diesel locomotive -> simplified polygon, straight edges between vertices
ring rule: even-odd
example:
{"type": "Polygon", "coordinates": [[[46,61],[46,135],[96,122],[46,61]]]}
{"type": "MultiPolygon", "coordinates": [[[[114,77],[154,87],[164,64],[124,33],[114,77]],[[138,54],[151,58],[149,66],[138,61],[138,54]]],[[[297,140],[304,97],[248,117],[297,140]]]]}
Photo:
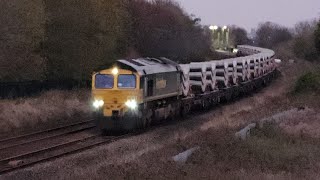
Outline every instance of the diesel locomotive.
{"type": "Polygon", "coordinates": [[[187,114],[194,105],[199,105],[203,108],[207,108],[215,104],[219,103],[222,98],[229,99],[242,93],[247,93],[269,82],[274,75],[276,67],[274,60],[274,52],[271,50],[249,46],[239,46],[239,50],[248,56],[216,61],[201,62],[186,64],[178,64],[166,58],[149,58],[129,59],[118,60],[113,67],[94,73],[92,77],[92,98],[95,117],[98,127],[105,131],[116,130],[130,130],[144,128],[152,124],[187,114]]]}
{"type": "Polygon", "coordinates": [[[180,65],[168,59],[162,58],[157,59],[153,58],[142,58],[144,59],[126,60],[118,60],[115,66],[109,69],[103,70],[93,75],[92,84],[92,93],[94,100],[93,105],[95,109],[95,116],[99,127],[105,130],[118,130],[122,129],[127,130],[146,127],[154,121],[166,119],[177,115],[181,104],[180,103],[181,94],[180,83],[181,74],[180,65]]]}

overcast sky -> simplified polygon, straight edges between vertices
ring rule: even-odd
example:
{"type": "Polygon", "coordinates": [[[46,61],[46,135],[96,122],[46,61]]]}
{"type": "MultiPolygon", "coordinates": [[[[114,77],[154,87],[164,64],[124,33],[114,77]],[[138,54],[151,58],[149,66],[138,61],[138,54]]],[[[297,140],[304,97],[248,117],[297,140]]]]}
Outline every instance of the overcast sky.
{"type": "Polygon", "coordinates": [[[261,22],[269,21],[284,25],[292,28],[296,22],[304,20],[309,20],[313,18],[320,18],[320,0],[175,0],[190,14],[194,14],[202,19],[202,25],[216,24],[220,26],[234,24],[243,27],[248,30],[256,27],[261,22]]]}

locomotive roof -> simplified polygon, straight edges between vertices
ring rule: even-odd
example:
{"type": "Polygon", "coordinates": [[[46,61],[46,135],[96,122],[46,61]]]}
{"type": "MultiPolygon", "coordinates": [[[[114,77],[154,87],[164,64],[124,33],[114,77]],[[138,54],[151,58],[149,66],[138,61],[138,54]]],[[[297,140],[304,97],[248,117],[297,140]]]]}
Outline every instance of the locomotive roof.
{"type": "Polygon", "coordinates": [[[154,58],[141,58],[137,59],[126,59],[118,60],[117,63],[121,65],[125,65],[128,66],[139,73],[139,75],[146,75],[160,73],[171,72],[175,72],[180,70],[179,64],[176,63],[166,58],[158,58],[160,59],[154,58]]]}

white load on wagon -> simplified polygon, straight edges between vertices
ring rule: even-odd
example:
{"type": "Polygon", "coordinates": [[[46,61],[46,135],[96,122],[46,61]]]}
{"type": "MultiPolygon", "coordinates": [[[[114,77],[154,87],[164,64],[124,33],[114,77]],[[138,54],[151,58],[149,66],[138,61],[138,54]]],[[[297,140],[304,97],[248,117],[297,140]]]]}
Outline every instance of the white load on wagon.
{"type": "Polygon", "coordinates": [[[201,91],[200,93],[203,93],[209,90],[210,91],[221,88],[227,88],[236,85],[240,82],[244,82],[248,81],[252,79],[258,78],[269,72],[273,71],[276,67],[275,59],[273,59],[274,51],[268,49],[244,45],[238,46],[238,50],[249,56],[233,58],[221,60],[215,60],[204,62],[194,62],[187,64],[180,64],[181,69],[183,73],[182,86],[184,96],[189,96],[195,89],[201,91]]]}

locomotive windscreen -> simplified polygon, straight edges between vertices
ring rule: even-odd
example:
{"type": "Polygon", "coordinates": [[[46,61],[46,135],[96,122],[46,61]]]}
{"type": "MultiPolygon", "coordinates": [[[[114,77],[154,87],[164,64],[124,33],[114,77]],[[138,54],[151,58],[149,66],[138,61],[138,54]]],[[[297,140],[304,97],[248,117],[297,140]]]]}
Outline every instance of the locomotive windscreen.
{"type": "Polygon", "coordinates": [[[119,75],[118,78],[118,88],[123,89],[132,89],[136,88],[136,76],[134,75],[127,75],[121,74],[123,75],[119,75]]]}
{"type": "Polygon", "coordinates": [[[95,77],[95,87],[98,89],[109,89],[113,88],[114,84],[114,77],[113,75],[103,74],[97,74],[95,77]]]}

